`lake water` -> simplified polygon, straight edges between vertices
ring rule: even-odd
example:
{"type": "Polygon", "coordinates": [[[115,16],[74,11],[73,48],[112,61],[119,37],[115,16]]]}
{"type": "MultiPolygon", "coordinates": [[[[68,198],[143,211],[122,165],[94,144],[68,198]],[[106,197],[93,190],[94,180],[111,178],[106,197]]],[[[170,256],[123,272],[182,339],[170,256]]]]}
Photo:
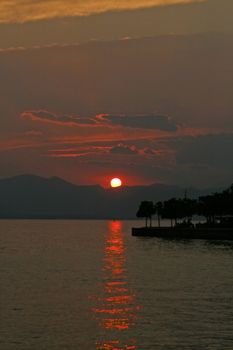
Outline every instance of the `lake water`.
{"type": "Polygon", "coordinates": [[[141,224],[130,221],[7,221],[1,220],[0,225],[0,350],[92,350],[96,349],[113,350],[144,350],[148,349],[181,350],[191,349],[206,350],[233,350],[233,242],[173,241],[152,238],[137,238],[131,236],[131,227],[141,224]]]}

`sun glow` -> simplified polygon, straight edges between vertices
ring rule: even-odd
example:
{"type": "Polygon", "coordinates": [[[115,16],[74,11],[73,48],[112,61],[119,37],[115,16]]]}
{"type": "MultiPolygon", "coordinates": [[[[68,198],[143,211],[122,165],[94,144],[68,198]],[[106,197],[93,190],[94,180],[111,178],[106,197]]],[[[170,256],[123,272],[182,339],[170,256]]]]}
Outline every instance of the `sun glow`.
{"type": "Polygon", "coordinates": [[[111,187],[114,188],[121,187],[122,185],[122,181],[118,178],[113,178],[110,182],[111,187]]]}

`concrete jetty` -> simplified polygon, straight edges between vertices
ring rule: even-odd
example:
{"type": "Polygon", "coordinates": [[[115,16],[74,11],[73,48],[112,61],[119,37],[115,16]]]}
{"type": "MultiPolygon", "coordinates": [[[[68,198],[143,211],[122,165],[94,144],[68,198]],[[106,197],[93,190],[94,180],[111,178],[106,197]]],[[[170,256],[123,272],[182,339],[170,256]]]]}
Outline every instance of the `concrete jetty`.
{"type": "Polygon", "coordinates": [[[200,228],[193,227],[189,228],[179,227],[143,227],[139,228],[132,228],[132,236],[149,237],[157,237],[167,239],[195,239],[216,240],[233,240],[233,228],[210,228],[206,227],[200,228]]]}

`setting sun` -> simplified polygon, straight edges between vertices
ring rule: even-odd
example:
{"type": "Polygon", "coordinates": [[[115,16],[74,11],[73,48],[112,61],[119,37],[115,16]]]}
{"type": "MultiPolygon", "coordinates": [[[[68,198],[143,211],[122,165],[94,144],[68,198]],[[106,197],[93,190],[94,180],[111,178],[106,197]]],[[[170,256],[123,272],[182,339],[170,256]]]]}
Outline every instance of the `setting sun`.
{"type": "Polygon", "coordinates": [[[122,181],[118,178],[113,178],[110,182],[111,187],[114,188],[121,187],[122,185],[122,181]]]}

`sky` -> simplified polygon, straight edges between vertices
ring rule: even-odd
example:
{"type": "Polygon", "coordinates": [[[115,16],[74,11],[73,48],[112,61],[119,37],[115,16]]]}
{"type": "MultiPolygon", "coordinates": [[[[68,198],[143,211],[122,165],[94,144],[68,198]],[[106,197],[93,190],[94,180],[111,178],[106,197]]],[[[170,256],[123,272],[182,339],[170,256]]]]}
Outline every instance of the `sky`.
{"type": "Polygon", "coordinates": [[[233,21],[233,0],[227,0],[114,0],[5,0],[0,3],[0,178],[24,174],[33,174],[46,177],[58,176],[77,184],[99,184],[106,187],[112,177],[120,176],[126,186],[156,183],[174,184],[185,186],[210,187],[231,185],[233,176],[233,21]]]}

